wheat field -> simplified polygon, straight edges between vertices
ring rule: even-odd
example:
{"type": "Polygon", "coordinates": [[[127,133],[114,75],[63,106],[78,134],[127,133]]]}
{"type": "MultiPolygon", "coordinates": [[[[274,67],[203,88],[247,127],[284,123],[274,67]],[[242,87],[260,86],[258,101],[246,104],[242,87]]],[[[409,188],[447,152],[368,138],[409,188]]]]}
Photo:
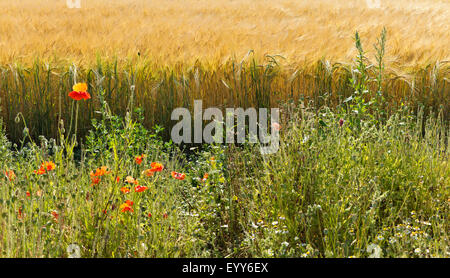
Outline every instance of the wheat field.
{"type": "Polygon", "coordinates": [[[344,1],[340,0],[243,0],[239,1],[183,0],[127,0],[119,1],[97,0],[81,0],[81,9],[69,9],[65,0],[1,0],[0,5],[0,62],[5,63],[16,61],[26,63],[38,58],[46,61],[63,60],[80,63],[94,62],[97,56],[123,59],[136,57],[138,52],[142,57],[167,64],[192,62],[196,60],[221,62],[233,56],[242,57],[251,49],[259,56],[266,54],[281,54],[291,63],[314,62],[325,57],[332,61],[348,62],[355,54],[352,37],[356,29],[360,32],[367,45],[372,45],[383,26],[387,27],[389,40],[386,63],[404,66],[417,66],[450,59],[450,0],[381,0],[379,8],[366,4],[375,1],[357,0],[344,1]]]}

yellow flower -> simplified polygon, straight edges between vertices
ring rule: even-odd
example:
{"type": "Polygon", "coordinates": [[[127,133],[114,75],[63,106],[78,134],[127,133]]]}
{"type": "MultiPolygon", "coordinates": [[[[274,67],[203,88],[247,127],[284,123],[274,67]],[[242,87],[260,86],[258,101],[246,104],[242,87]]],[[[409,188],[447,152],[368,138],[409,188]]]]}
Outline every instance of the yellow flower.
{"type": "Polygon", "coordinates": [[[78,83],[73,86],[73,91],[78,92],[87,92],[87,84],[85,83],[78,83]]]}

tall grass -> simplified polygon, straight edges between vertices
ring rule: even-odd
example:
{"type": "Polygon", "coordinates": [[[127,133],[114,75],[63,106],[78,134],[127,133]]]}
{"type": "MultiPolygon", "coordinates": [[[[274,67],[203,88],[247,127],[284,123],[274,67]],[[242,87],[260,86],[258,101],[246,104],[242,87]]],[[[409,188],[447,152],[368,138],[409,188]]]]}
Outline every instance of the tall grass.
{"type": "MultiPolygon", "coordinates": [[[[205,107],[277,107],[281,101],[303,99],[306,105],[334,107],[353,94],[353,89],[350,80],[355,73],[355,66],[321,60],[312,66],[290,69],[282,64],[283,58],[276,56],[266,56],[265,60],[258,61],[250,52],[241,61],[231,60],[224,64],[216,67],[209,67],[198,63],[191,67],[179,66],[171,68],[148,63],[131,64],[120,68],[116,62],[98,62],[96,66],[84,68],[53,66],[37,61],[31,68],[18,65],[0,66],[0,91],[2,114],[9,138],[16,143],[22,136],[23,124],[14,122],[18,113],[22,113],[34,138],[43,135],[56,138],[58,128],[63,120],[67,129],[71,110],[71,103],[67,94],[75,80],[86,81],[94,100],[80,104],[79,123],[78,127],[81,137],[85,135],[90,127],[90,120],[98,116],[101,100],[107,101],[113,113],[124,116],[133,89],[135,106],[140,107],[145,118],[144,125],[149,128],[157,124],[166,128],[165,136],[173,124],[170,120],[170,115],[173,109],[181,106],[191,108],[194,99],[202,99],[205,107]]],[[[450,91],[449,86],[450,64],[446,62],[439,62],[417,70],[407,75],[398,75],[386,67],[380,86],[387,115],[403,104],[416,108],[424,106],[427,112],[443,109],[445,118],[450,117],[450,91]]],[[[368,65],[368,86],[375,92],[378,88],[378,72],[375,66],[368,65]]]]}
{"type": "Polygon", "coordinates": [[[154,132],[147,131],[135,120],[117,118],[106,113],[91,132],[79,158],[75,159],[70,147],[53,139],[30,143],[18,150],[12,150],[5,136],[0,137],[1,174],[0,183],[0,257],[66,257],[72,254],[67,248],[73,244],[78,246],[83,257],[449,257],[448,218],[450,171],[448,162],[450,131],[441,113],[424,118],[423,109],[415,117],[405,105],[382,123],[376,124],[366,117],[359,126],[351,124],[352,113],[322,107],[318,110],[309,108],[301,103],[284,105],[285,116],[282,126],[281,144],[278,153],[262,156],[255,145],[206,146],[189,159],[172,145],[163,143],[154,132]],[[89,173],[102,165],[111,170],[95,185],[89,173]],[[150,167],[152,161],[163,162],[165,169],[148,178],[142,171],[150,167]],[[53,160],[57,168],[43,175],[34,174],[41,162],[53,160]],[[137,179],[140,185],[149,187],[145,192],[134,192],[134,186],[123,179],[129,175],[137,179]],[[119,206],[127,200],[133,201],[133,212],[122,212],[119,206]],[[176,180],[169,175],[171,171],[186,172],[186,180],[176,180]],[[136,164],[134,157],[139,154],[146,154],[143,164],[136,164]],[[133,191],[126,194],[119,191],[124,185],[133,191]]]}

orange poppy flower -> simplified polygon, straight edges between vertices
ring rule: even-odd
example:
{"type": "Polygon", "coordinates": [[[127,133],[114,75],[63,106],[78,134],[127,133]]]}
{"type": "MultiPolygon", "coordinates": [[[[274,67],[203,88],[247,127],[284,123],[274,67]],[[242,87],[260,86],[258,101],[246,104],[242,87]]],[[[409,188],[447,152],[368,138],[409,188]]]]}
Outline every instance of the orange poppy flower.
{"type": "Polygon", "coordinates": [[[91,185],[95,185],[99,184],[101,180],[100,178],[95,176],[91,176],[91,181],[92,181],[91,185]]]}
{"type": "Polygon", "coordinates": [[[179,172],[172,171],[171,174],[173,178],[180,180],[184,180],[186,176],[185,175],[184,173],[177,173],[179,172]]]}
{"type": "Polygon", "coordinates": [[[34,170],[34,173],[38,175],[42,175],[46,173],[45,167],[44,169],[42,166],[37,170],[34,170]]]}
{"type": "Polygon", "coordinates": [[[128,212],[126,211],[132,212],[134,211],[132,207],[133,203],[133,202],[129,200],[128,199],[125,203],[121,204],[119,208],[121,211],[122,212],[128,212]]]}
{"type": "Polygon", "coordinates": [[[51,213],[54,218],[55,221],[58,221],[59,214],[55,211],[52,211],[51,213]]]}
{"type": "Polygon", "coordinates": [[[56,165],[51,161],[46,161],[42,163],[39,169],[34,171],[34,173],[39,174],[37,175],[42,175],[46,173],[46,171],[50,171],[55,169],[56,167],[56,165]]]}
{"type": "Polygon", "coordinates": [[[16,176],[13,170],[6,170],[5,173],[5,175],[8,181],[13,181],[16,177],[16,176]]]}
{"type": "Polygon", "coordinates": [[[148,217],[151,218],[152,216],[152,214],[150,213],[148,213],[148,217]]]}
{"type": "Polygon", "coordinates": [[[143,161],[143,160],[145,157],[145,155],[143,154],[139,156],[137,156],[136,155],[135,160],[138,165],[140,165],[143,161]]]}
{"type": "Polygon", "coordinates": [[[159,172],[163,170],[164,168],[164,166],[160,163],[156,162],[152,162],[151,165],[152,169],[151,167],[151,171],[155,172],[159,172]]]}
{"type": "Polygon", "coordinates": [[[50,171],[55,169],[56,167],[56,165],[51,161],[46,161],[42,163],[41,167],[45,169],[46,171],[50,171]]]}
{"type": "Polygon", "coordinates": [[[128,176],[126,178],[126,182],[129,182],[127,183],[138,185],[138,181],[133,178],[134,177],[128,176]]]}
{"type": "Polygon", "coordinates": [[[135,192],[142,192],[148,189],[149,188],[145,186],[141,186],[139,185],[135,187],[135,192]]]}
{"type": "Polygon", "coordinates": [[[148,177],[150,177],[154,175],[154,171],[152,169],[149,169],[145,170],[141,173],[147,176],[148,177]]]}
{"type": "Polygon", "coordinates": [[[202,179],[200,180],[203,182],[204,182],[208,179],[209,175],[208,173],[205,173],[202,179]]]}
{"type": "Polygon", "coordinates": [[[130,192],[130,189],[126,187],[123,187],[119,190],[124,194],[126,194],[130,192]]]}
{"type": "Polygon", "coordinates": [[[116,182],[119,183],[121,179],[120,176],[117,176],[116,178],[116,182]]]}
{"type": "Polygon", "coordinates": [[[101,166],[103,167],[97,168],[95,172],[92,172],[90,173],[91,177],[94,176],[98,177],[101,176],[105,175],[110,173],[110,172],[106,166],[101,166]]]}
{"type": "Polygon", "coordinates": [[[91,97],[89,93],[87,91],[87,84],[83,83],[78,83],[73,86],[73,91],[69,93],[69,97],[70,97],[75,100],[78,101],[82,99],[90,99],[91,97]]]}

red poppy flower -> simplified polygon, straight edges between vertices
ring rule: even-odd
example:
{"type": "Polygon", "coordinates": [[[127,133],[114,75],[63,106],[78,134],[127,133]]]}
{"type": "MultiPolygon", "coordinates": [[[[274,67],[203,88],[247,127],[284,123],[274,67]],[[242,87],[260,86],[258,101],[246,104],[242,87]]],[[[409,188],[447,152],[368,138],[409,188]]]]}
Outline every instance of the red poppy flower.
{"type": "Polygon", "coordinates": [[[145,156],[143,153],[142,155],[135,157],[135,160],[138,165],[139,165],[144,161],[142,160],[146,157],[145,156]]]}
{"type": "Polygon", "coordinates": [[[95,185],[99,184],[101,180],[100,178],[95,176],[91,176],[91,181],[92,181],[91,185],[95,185]]]}
{"type": "Polygon", "coordinates": [[[31,196],[31,193],[28,191],[27,190],[26,195],[28,198],[31,196]]]}
{"type": "Polygon", "coordinates": [[[145,186],[141,186],[139,185],[135,187],[135,192],[142,192],[148,189],[149,188],[145,186]]]}
{"type": "Polygon", "coordinates": [[[86,100],[91,98],[90,94],[87,91],[87,85],[84,83],[79,83],[73,86],[73,91],[69,93],[69,97],[70,97],[75,100],[78,101],[82,99],[84,99],[86,100]]]}
{"type": "Polygon", "coordinates": [[[171,174],[173,178],[180,180],[184,180],[186,176],[185,175],[184,173],[177,173],[179,172],[172,171],[171,174]]]}

